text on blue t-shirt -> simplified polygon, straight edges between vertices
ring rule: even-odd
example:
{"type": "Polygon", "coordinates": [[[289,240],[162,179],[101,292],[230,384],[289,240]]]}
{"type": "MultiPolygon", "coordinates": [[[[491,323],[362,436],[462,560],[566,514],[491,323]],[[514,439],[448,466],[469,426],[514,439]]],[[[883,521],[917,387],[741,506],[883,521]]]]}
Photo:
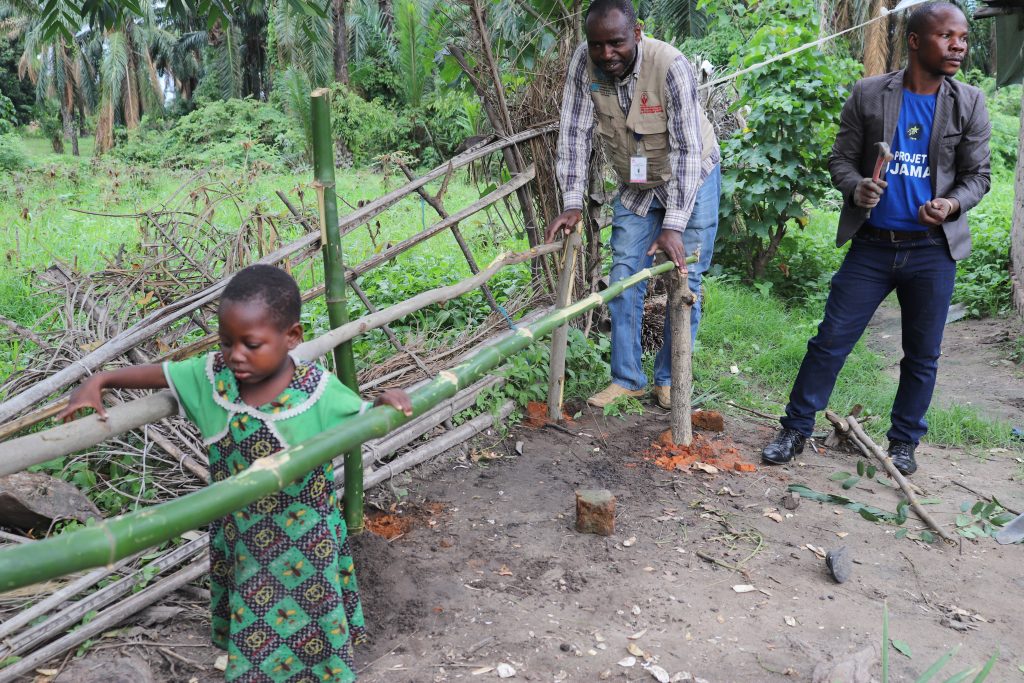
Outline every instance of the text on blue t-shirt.
{"type": "Polygon", "coordinates": [[[894,158],[889,164],[885,178],[889,183],[877,206],[872,209],[869,222],[876,227],[891,230],[919,231],[925,228],[918,221],[918,208],[932,199],[928,149],[930,140],[936,99],[935,95],[919,95],[904,89],[897,127],[891,147],[894,158]]]}

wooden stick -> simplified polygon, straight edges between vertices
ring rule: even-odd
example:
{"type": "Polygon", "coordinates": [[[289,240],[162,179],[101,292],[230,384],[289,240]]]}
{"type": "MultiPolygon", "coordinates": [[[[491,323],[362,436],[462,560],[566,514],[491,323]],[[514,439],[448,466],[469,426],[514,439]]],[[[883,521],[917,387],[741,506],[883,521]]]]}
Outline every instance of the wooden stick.
{"type": "Polygon", "coordinates": [[[391,322],[431,304],[441,303],[478,287],[480,283],[489,280],[504,266],[520,263],[557,250],[561,247],[561,243],[557,242],[533,248],[529,251],[516,254],[506,254],[497,258],[490,266],[476,275],[449,286],[437,288],[414,296],[401,303],[382,310],[376,314],[372,314],[325,333],[316,339],[300,344],[295,351],[295,356],[303,360],[311,360],[322,356],[337,344],[377,327],[386,322],[391,322]]]}
{"type": "Polygon", "coordinates": [[[364,484],[368,488],[391,478],[392,476],[424,462],[461,443],[508,416],[514,406],[513,401],[507,401],[500,407],[497,417],[489,413],[482,414],[437,438],[431,440],[425,445],[405,454],[391,462],[380,466],[365,476],[364,484]]]}
{"type": "MultiPolygon", "coordinates": [[[[897,483],[913,509],[920,519],[924,522],[944,540],[950,543],[956,542],[931,516],[918,501],[906,478],[896,469],[891,460],[882,450],[866,433],[855,417],[851,415],[845,421],[849,431],[865,446],[872,457],[880,463],[890,477],[897,483]]],[[[830,416],[828,411],[825,415],[831,422],[834,416],[840,420],[833,412],[830,416]]]]}
{"type": "Polygon", "coordinates": [[[88,623],[81,626],[63,637],[23,658],[0,671],[0,683],[11,683],[20,677],[31,672],[40,665],[112,627],[188,583],[201,577],[207,572],[209,559],[205,554],[189,565],[163,580],[158,581],[113,607],[101,613],[88,623]]]}
{"type": "Polygon", "coordinates": [[[671,433],[673,443],[689,447],[693,440],[691,411],[692,387],[691,311],[696,299],[688,287],[688,280],[675,268],[665,275],[668,279],[668,304],[670,317],[672,353],[671,358],[671,433]]]}
{"type": "Polygon", "coordinates": [[[43,340],[41,337],[31,330],[20,325],[16,322],[4,316],[0,315],[0,324],[6,327],[17,336],[27,339],[35,344],[43,350],[52,350],[52,346],[43,340]]]}
{"type": "Polygon", "coordinates": [[[0,477],[24,470],[29,466],[78,451],[121,433],[175,414],[179,411],[177,401],[170,391],[166,390],[107,409],[108,419],[103,421],[95,414],[84,417],[69,423],[0,443],[0,477]]]}
{"type": "MultiPolygon", "coordinates": [[[[414,419],[382,438],[363,443],[363,465],[367,468],[415,440],[439,425],[450,420],[453,416],[474,405],[479,394],[486,389],[504,384],[504,377],[489,376],[461,391],[452,398],[440,404],[433,409],[414,419]]],[[[334,460],[336,470],[340,469],[342,462],[340,457],[334,460]]]]}
{"type": "Polygon", "coordinates": [[[112,566],[99,568],[67,583],[66,585],[33,605],[22,610],[12,617],[0,624],[0,640],[4,639],[25,625],[86,589],[93,586],[135,558],[135,557],[123,559],[112,566]]]}
{"type": "MultiPolygon", "coordinates": [[[[552,333],[549,361],[548,419],[556,424],[562,420],[562,408],[565,380],[565,365],[567,349],[567,341],[569,326],[567,322],[552,333]]],[[[572,233],[565,239],[555,305],[559,308],[564,308],[572,300],[576,273],[575,268],[577,254],[582,241],[580,232],[582,227],[582,222],[576,225],[572,233]]]]}
{"type": "MultiPolygon", "coordinates": [[[[457,224],[452,224],[450,229],[466,260],[472,274],[478,274],[479,267],[457,224]]],[[[416,191],[425,202],[429,204],[442,219],[450,218],[439,195],[444,192],[444,186],[438,196],[432,196],[423,187],[419,187],[416,191]]],[[[488,286],[485,284],[481,286],[481,291],[492,310],[496,313],[500,313],[500,308],[488,286]]],[[[413,181],[415,177],[411,169],[403,161],[399,160],[398,164],[408,180],[413,181]]],[[[446,176],[446,182],[450,175],[446,176]]]]}
{"type": "MultiPolygon", "coordinates": [[[[835,427],[833,434],[837,434],[839,438],[844,438],[851,442],[861,453],[862,455],[870,460],[874,459],[874,455],[870,448],[858,438],[857,434],[850,430],[849,425],[846,420],[829,410],[825,410],[826,417],[835,427]]],[[[915,495],[925,495],[923,491],[916,485],[907,480],[907,484],[915,495]]]]}

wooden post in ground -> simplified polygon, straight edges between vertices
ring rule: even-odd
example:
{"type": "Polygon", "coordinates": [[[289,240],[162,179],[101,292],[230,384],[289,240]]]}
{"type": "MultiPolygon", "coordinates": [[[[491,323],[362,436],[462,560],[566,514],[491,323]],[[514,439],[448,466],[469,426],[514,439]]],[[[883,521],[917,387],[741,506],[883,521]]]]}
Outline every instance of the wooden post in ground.
{"type": "MultiPolygon", "coordinates": [[[[552,333],[549,363],[548,417],[555,424],[561,419],[565,377],[565,363],[567,348],[568,321],[552,333]]],[[[576,255],[581,245],[582,220],[576,226],[571,234],[565,239],[557,288],[556,308],[566,308],[572,298],[575,270],[576,255]]]]}
{"type": "Polygon", "coordinates": [[[673,269],[666,274],[668,289],[668,299],[667,304],[670,318],[672,351],[671,360],[671,431],[673,443],[685,446],[692,445],[691,403],[692,389],[691,311],[696,298],[689,289],[687,278],[677,269],[673,269]]]}
{"type": "MultiPolygon", "coordinates": [[[[325,279],[325,300],[331,327],[336,328],[348,323],[345,272],[338,223],[332,132],[330,124],[329,89],[321,88],[311,92],[311,111],[313,132],[315,188],[318,200],[325,279]]],[[[363,471],[360,447],[345,453],[345,474],[344,517],[350,534],[359,534],[363,529],[363,471]]],[[[359,392],[351,341],[347,341],[334,348],[335,371],[342,382],[355,392],[359,392]]]]}

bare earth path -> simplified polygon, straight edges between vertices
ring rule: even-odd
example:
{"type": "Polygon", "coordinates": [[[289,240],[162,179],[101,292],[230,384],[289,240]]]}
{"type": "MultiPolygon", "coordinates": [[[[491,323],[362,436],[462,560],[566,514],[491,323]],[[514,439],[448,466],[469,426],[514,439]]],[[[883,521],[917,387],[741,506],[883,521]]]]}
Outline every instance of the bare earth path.
{"type": "MultiPolygon", "coordinates": [[[[847,492],[828,477],[839,471],[854,472],[858,457],[841,451],[806,452],[795,465],[746,473],[668,472],[642,457],[668,421],[667,413],[651,407],[644,416],[625,419],[584,416],[569,431],[517,428],[503,439],[496,435],[477,441],[475,457],[451,456],[392,485],[409,493],[392,512],[409,527],[391,542],[369,533],[357,538],[357,569],[374,642],[359,651],[360,682],[375,683],[496,680],[500,663],[516,669],[512,681],[657,681],[641,664],[647,655],[670,674],[686,672],[712,682],[812,681],[815,666],[880,644],[883,601],[889,605],[891,637],[907,644],[910,656],[892,652],[893,680],[912,681],[949,648],[961,647],[945,674],[982,664],[994,651],[1001,653],[989,682],[1024,681],[1024,546],[998,546],[991,538],[947,548],[894,536],[895,527],[869,522],[850,510],[806,500],[790,513],[779,502],[790,482],[842,495],[892,511],[900,499],[892,488],[866,479],[847,492]],[[573,531],[575,489],[608,488],[618,497],[617,533],[609,539],[573,531]],[[854,562],[851,580],[836,585],[814,549],[833,549],[845,544],[854,562]],[[740,567],[735,572],[703,559],[697,553],[740,567]]],[[[956,323],[949,328],[939,393],[1021,423],[1021,367],[998,363],[1006,347],[982,342],[986,335],[1012,331],[1011,322],[956,323]]],[[[939,502],[930,508],[939,521],[951,524],[962,503],[980,500],[968,487],[1024,512],[1024,452],[965,452],[924,446],[914,482],[939,502]]],[[[193,607],[171,622],[121,635],[120,651],[136,652],[151,663],[158,681],[219,681],[201,610],[193,607]],[[176,651],[186,662],[130,641],[197,644],[176,651]]],[[[753,463],[775,426],[766,419],[727,415],[725,433],[703,435],[718,442],[730,439],[744,460],[753,463]]],[[[885,314],[875,321],[874,347],[889,351],[893,346],[885,314]]],[[[111,655],[109,649],[88,655],[79,665],[111,655]]],[[[87,681],[69,668],[58,680],[87,681]]],[[[384,508],[391,499],[386,491],[376,494],[384,508]]],[[[912,537],[922,526],[911,518],[912,537]]]]}

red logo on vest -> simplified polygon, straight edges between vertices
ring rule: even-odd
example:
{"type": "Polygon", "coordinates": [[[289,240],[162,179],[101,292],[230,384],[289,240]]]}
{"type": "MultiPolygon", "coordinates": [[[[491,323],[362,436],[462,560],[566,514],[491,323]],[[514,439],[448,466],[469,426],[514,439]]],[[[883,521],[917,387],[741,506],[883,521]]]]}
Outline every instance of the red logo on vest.
{"type": "Polygon", "coordinates": [[[647,91],[643,91],[640,96],[640,114],[656,114],[664,112],[662,105],[648,105],[649,96],[647,91]]]}

